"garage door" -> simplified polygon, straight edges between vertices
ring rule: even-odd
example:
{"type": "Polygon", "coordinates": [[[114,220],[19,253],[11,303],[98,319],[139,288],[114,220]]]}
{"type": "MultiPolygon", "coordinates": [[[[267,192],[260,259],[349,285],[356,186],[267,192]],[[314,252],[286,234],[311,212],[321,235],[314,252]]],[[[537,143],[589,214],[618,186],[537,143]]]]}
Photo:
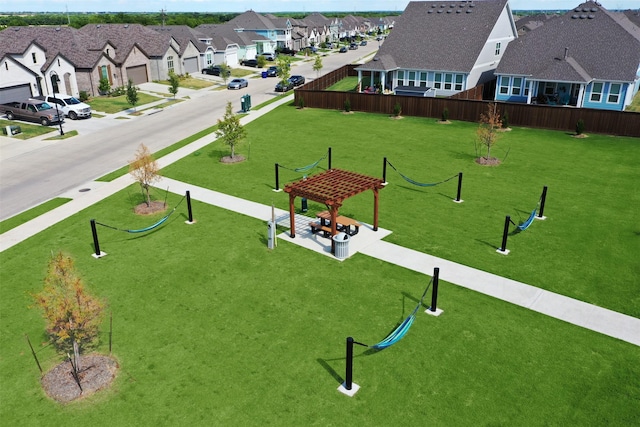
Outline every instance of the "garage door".
{"type": "Polygon", "coordinates": [[[16,101],[22,101],[27,99],[32,96],[30,83],[25,83],[27,84],[18,85],[4,88],[0,88],[0,104],[5,103],[16,101]]]}
{"type": "Polygon", "coordinates": [[[184,63],[185,73],[192,73],[190,74],[196,73],[199,71],[198,66],[198,57],[189,57],[191,58],[186,58],[184,59],[184,63]]]}
{"type": "Polygon", "coordinates": [[[147,72],[146,65],[139,65],[141,66],[130,67],[126,68],[128,79],[132,80],[133,84],[136,85],[148,82],[147,72]]]}

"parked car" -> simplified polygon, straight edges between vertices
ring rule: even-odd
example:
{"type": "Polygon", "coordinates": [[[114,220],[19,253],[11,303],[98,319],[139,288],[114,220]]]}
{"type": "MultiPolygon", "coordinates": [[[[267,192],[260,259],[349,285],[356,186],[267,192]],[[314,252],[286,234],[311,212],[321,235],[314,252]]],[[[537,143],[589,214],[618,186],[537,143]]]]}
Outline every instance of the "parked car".
{"type": "Polygon", "coordinates": [[[241,65],[251,67],[257,68],[258,66],[258,61],[255,59],[249,59],[247,60],[243,60],[241,63],[241,65]]]}
{"type": "Polygon", "coordinates": [[[56,112],[55,108],[46,102],[38,100],[33,100],[32,99],[22,102],[12,102],[0,105],[1,111],[5,113],[8,120],[12,120],[19,119],[29,121],[35,121],[44,126],[48,126],[51,124],[64,122],[64,115],[62,111],[56,112]]]}
{"type": "Polygon", "coordinates": [[[279,67],[275,66],[270,66],[267,70],[266,72],[268,77],[277,77],[278,73],[279,67]]]}
{"type": "Polygon", "coordinates": [[[296,51],[292,49],[285,47],[284,48],[280,48],[278,49],[278,53],[287,55],[294,56],[296,53],[296,51]]]}
{"type": "Polygon", "coordinates": [[[383,40],[383,37],[382,36],[378,36],[377,35],[376,40],[379,41],[383,40]]]}
{"type": "Polygon", "coordinates": [[[289,78],[289,79],[294,86],[299,86],[305,83],[305,77],[301,75],[294,75],[289,78]]]}
{"type": "Polygon", "coordinates": [[[221,70],[222,69],[218,66],[209,66],[211,67],[205,68],[202,71],[203,74],[218,76],[220,76],[221,70]]]}
{"type": "Polygon", "coordinates": [[[276,85],[275,90],[277,92],[285,92],[293,89],[294,87],[293,81],[292,83],[290,79],[289,79],[285,81],[281,81],[276,85]]]}
{"type": "Polygon", "coordinates": [[[360,43],[360,46],[365,46],[367,45],[367,41],[366,40],[362,40],[360,43]]]}
{"type": "Polygon", "coordinates": [[[305,50],[309,52],[310,53],[317,53],[317,47],[313,46],[308,46],[304,48],[301,50],[305,50]]]}
{"type": "Polygon", "coordinates": [[[260,55],[262,56],[269,61],[274,61],[276,56],[274,53],[270,52],[264,52],[260,55]]]}
{"type": "Polygon", "coordinates": [[[327,42],[326,44],[325,42],[326,48],[331,49],[334,47],[332,42],[327,42]]]}
{"type": "Polygon", "coordinates": [[[228,85],[228,89],[240,89],[244,87],[248,87],[248,81],[245,79],[241,78],[238,78],[231,80],[228,85]]]}
{"type": "Polygon", "coordinates": [[[64,113],[65,116],[73,120],[77,120],[79,118],[90,118],[92,114],[91,106],[71,96],[64,96],[58,95],[58,97],[50,96],[37,96],[32,99],[43,101],[51,105],[55,109],[57,104],[58,110],[64,113]]]}
{"type": "Polygon", "coordinates": [[[355,43],[351,43],[349,47],[349,50],[356,50],[358,49],[358,45],[355,43]]]}
{"type": "Polygon", "coordinates": [[[339,51],[341,53],[345,53],[347,52],[347,48],[344,46],[342,46],[339,51]]]}

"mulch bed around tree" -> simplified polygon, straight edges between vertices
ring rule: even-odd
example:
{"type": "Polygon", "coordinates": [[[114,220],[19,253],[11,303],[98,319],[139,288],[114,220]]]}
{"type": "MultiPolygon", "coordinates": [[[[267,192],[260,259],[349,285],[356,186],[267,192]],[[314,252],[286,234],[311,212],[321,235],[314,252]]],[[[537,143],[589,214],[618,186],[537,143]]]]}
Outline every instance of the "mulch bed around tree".
{"type": "Polygon", "coordinates": [[[93,355],[80,356],[81,362],[81,371],[79,375],[82,391],[73,377],[71,363],[68,361],[61,363],[45,374],[41,381],[43,388],[49,397],[61,403],[66,403],[89,396],[102,389],[108,388],[115,378],[119,366],[117,362],[109,357],[95,354],[93,355]]]}
{"type": "Polygon", "coordinates": [[[500,164],[501,163],[499,159],[494,157],[486,158],[488,157],[480,157],[475,159],[476,163],[486,166],[496,166],[500,164]]]}
{"type": "Polygon", "coordinates": [[[224,163],[228,164],[237,163],[245,161],[245,157],[241,155],[236,155],[232,158],[231,156],[225,156],[220,159],[221,162],[224,163]]]}
{"type": "Polygon", "coordinates": [[[142,203],[136,206],[134,210],[136,214],[141,215],[149,215],[164,211],[168,208],[164,201],[152,201],[150,205],[145,204],[147,203],[142,203]]]}

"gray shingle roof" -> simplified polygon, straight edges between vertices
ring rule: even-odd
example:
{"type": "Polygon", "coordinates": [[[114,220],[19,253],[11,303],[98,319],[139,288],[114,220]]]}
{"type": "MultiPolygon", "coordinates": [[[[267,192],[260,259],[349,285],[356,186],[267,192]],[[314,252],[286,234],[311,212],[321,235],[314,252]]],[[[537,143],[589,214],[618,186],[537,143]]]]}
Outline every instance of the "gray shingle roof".
{"type": "Polygon", "coordinates": [[[228,24],[204,24],[200,25],[195,29],[212,38],[212,45],[218,50],[225,50],[229,44],[236,44],[240,46],[244,46],[255,45],[255,40],[269,40],[253,31],[244,31],[240,32],[236,31],[235,27],[227,23],[228,24]]]}
{"type": "Polygon", "coordinates": [[[513,74],[530,76],[534,79],[558,81],[587,82],[593,79],[619,81],[634,81],[640,60],[640,28],[634,25],[622,14],[615,14],[606,10],[594,2],[586,2],[557,18],[546,22],[543,26],[511,42],[508,46],[496,71],[499,74],[513,74]]]}
{"type": "Polygon", "coordinates": [[[199,40],[205,36],[200,32],[186,25],[166,25],[164,26],[148,26],[146,27],[161,33],[164,32],[170,34],[177,41],[180,46],[179,56],[182,56],[190,41],[192,42],[200,52],[206,51],[207,45],[199,40]]]}
{"type": "Polygon", "coordinates": [[[78,31],[92,37],[101,43],[110,42],[116,47],[116,61],[121,62],[125,59],[135,44],[139,46],[149,58],[160,57],[166,53],[170,46],[170,34],[162,34],[139,24],[87,24],[78,31]]]}
{"type": "MultiPolygon", "coordinates": [[[[380,48],[378,56],[390,55],[398,67],[412,69],[454,71],[467,73],[471,71],[498,18],[505,7],[507,0],[474,0],[473,2],[461,1],[411,1],[403,13],[395,20],[394,29],[380,48]]],[[[369,63],[361,68],[368,69],[369,63]]]]}
{"type": "Polygon", "coordinates": [[[283,27],[276,27],[273,21],[264,16],[257,13],[251,10],[248,11],[237,16],[231,20],[226,23],[236,28],[241,28],[249,30],[274,29],[279,28],[285,28],[283,27]]]}

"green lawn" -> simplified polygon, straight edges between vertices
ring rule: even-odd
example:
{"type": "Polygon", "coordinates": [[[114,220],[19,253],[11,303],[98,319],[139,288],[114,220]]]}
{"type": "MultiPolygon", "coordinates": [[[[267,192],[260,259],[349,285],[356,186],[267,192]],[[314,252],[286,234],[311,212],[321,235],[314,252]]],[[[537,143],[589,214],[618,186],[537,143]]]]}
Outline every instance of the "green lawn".
{"type": "MultiPolygon", "coordinates": [[[[92,109],[101,112],[112,114],[132,108],[132,106],[127,102],[126,95],[122,95],[115,97],[110,97],[106,96],[91,98],[87,103],[91,105],[92,109]]],[[[138,107],[145,104],[163,99],[162,97],[157,97],[144,93],[138,92],[138,101],[137,105],[138,107]]]]}
{"type": "MultiPolygon", "coordinates": [[[[441,281],[439,305],[445,313],[437,318],[420,313],[405,339],[378,354],[355,347],[354,381],[363,388],[351,399],[336,391],[344,375],[345,337],[372,344],[383,338],[415,305],[430,278],[358,253],[343,263],[282,241],[274,251],[267,250],[265,222],[193,201],[195,225],[187,225],[184,201],[164,225],[147,234],[128,234],[101,227],[98,231],[105,258],[94,260],[89,219],[121,228],[142,228],[160,217],[136,217],[130,209],[142,199],[135,184],[0,254],[0,403],[0,417],[5,425],[63,425],[71,420],[78,425],[236,425],[403,425],[429,422],[436,425],[633,425],[640,416],[640,348],[441,281]],[[42,322],[28,295],[41,289],[49,256],[59,249],[73,256],[91,291],[106,300],[113,315],[113,349],[121,369],[113,387],[83,401],[63,406],[49,400],[40,389],[39,374],[23,335],[28,334],[46,370],[61,360],[46,344],[42,322]]],[[[464,263],[638,316],[636,223],[638,140],[593,135],[580,141],[562,133],[516,128],[504,136],[494,153],[508,159],[500,167],[486,168],[474,164],[473,124],[437,125],[433,119],[394,120],[381,116],[295,108],[287,105],[246,126],[249,140],[237,152],[251,157],[243,164],[225,165],[217,160],[229,150],[218,142],[167,168],[166,175],[286,209],[288,197],[272,191],[274,162],[293,169],[315,162],[332,146],[334,166],[380,177],[384,155],[404,174],[420,182],[435,182],[464,171],[463,204],[454,204],[455,181],[429,188],[414,187],[388,169],[388,187],[381,191],[380,226],[394,231],[389,241],[464,263]],[[536,204],[543,184],[550,186],[544,221],[536,221],[528,231],[509,237],[510,256],[496,255],[505,214],[522,220],[536,204]]],[[[340,212],[366,222],[372,221],[372,195],[365,193],[347,200],[340,212]]],[[[105,320],[99,352],[107,352],[108,324],[105,320]]],[[[281,169],[281,185],[300,176],[281,169]]],[[[169,194],[168,204],[175,207],[182,197],[169,194]]],[[[325,208],[310,202],[311,211],[325,208]]]]}
{"type": "Polygon", "coordinates": [[[63,198],[54,198],[22,213],[6,220],[0,222],[0,233],[4,233],[37,217],[66,203],[73,199],[63,198]]]}
{"type": "Polygon", "coordinates": [[[12,121],[4,119],[0,119],[0,127],[13,126],[19,126],[21,130],[21,133],[11,136],[12,139],[26,140],[33,137],[43,135],[52,132],[58,128],[53,126],[43,126],[39,124],[29,124],[22,122],[12,121]]]}

